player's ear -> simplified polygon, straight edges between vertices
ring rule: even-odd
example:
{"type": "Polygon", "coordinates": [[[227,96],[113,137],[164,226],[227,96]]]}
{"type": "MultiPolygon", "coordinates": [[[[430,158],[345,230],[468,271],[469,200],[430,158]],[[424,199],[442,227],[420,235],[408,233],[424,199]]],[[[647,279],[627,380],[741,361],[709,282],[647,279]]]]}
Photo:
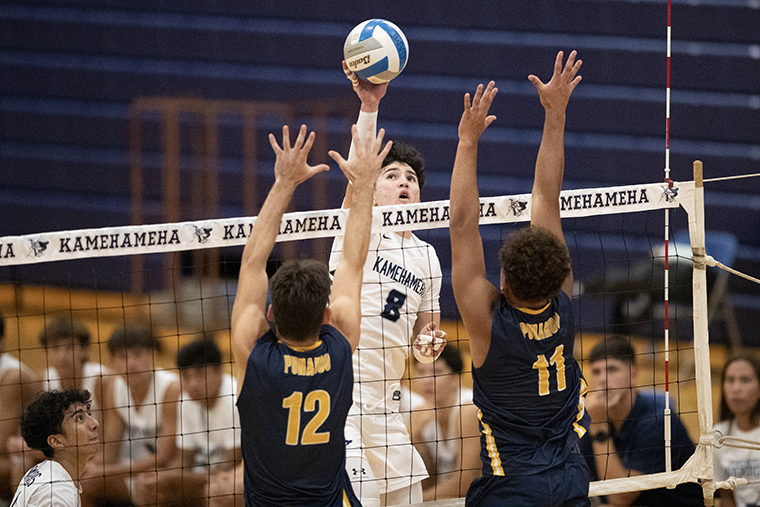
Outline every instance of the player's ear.
{"type": "Polygon", "coordinates": [[[266,319],[270,322],[274,322],[274,313],[272,305],[271,304],[267,306],[266,319]]]}
{"type": "Polygon", "coordinates": [[[330,324],[331,316],[332,312],[330,308],[328,306],[325,310],[323,320],[323,325],[330,324]]]}
{"type": "Polygon", "coordinates": [[[64,444],[60,434],[53,434],[48,437],[47,442],[50,447],[54,449],[62,449],[64,446],[64,444]]]}

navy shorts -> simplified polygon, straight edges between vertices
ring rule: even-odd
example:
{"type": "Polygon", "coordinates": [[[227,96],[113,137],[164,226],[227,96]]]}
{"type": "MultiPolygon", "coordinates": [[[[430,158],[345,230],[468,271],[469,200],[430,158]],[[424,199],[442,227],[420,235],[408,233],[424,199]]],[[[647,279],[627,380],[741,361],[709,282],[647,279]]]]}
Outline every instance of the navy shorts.
{"type": "Polygon", "coordinates": [[[588,496],[589,482],[589,472],[584,457],[580,454],[572,452],[563,464],[537,474],[507,477],[499,476],[483,476],[472,482],[466,497],[465,507],[527,506],[534,507],[553,507],[558,506],[589,507],[590,503],[588,496]]]}

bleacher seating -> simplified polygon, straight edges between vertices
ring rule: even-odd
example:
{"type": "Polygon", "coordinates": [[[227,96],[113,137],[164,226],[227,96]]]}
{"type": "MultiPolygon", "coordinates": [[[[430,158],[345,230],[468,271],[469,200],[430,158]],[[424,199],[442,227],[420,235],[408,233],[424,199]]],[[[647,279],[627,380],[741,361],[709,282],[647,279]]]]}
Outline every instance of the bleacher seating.
{"type": "MultiPolygon", "coordinates": [[[[501,92],[493,108],[499,119],[485,134],[480,152],[480,171],[490,184],[481,188],[489,194],[528,192],[542,124],[541,107],[527,75],[532,72],[547,80],[556,50],[580,50],[583,80],[569,106],[566,142],[566,186],[602,186],[663,180],[665,140],[665,69],[666,1],[578,0],[571,2],[490,2],[488,9],[461,9],[461,2],[432,0],[362,4],[342,0],[327,2],[224,1],[164,2],[113,0],[71,0],[64,4],[14,0],[0,5],[0,198],[6,219],[0,223],[0,236],[47,231],[122,225],[130,222],[129,145],[130,104],[138,97],[185,96],[217,100],[300,102],[316,100],[357,102],[339,68],[344,37],[359,20],[383,16],[403,26],[411,45],[409,66],[393,84],[382,104],[381,121],[391,135],[415,143],[425,155],[430,175],[424,199],[446,199],[463,93],[484,80],[495,79],[501,92]]],[[[760,109],[757,33],[760,10],[738,0],[694,2],[673,1],[671,178],[690,180],[692,160],[703,159],[707,178],[758,172],[760,109]]],[[[707,183],[707,228],[733,233],[739,242],[735,268],[760,274],[760,178],[707,183]]],[[[222,216],[241,214],[242,197],[233,192],[242,169],[233,140],[240,139],[240,125],[231,120],[221,129],[222,216]]],[[[760,298],[757,286],[732,277],[729,288],[742,328],[753,329],[760,320],[760,298]]],[[[329,126],[331,147],[346,150],[349,118],[338,118],[329,126]]],[[[146,140],[149,170],[160,170],[159,126],[155,124],[146,140]]],[[[259,142],[261,167],[269,167],[273,161],[266,142],[259,142]]],[[[55,270],[20,270],[12,275],[35,277],[55,270]]],[[[449,249],[445,235],[431,234],[439,249],[449,249]]],[[[340,195],[330,195],[328,205],[338,206],[340,195]]],[[[155,207],[160,192],[147,195],[155,207]]]]}

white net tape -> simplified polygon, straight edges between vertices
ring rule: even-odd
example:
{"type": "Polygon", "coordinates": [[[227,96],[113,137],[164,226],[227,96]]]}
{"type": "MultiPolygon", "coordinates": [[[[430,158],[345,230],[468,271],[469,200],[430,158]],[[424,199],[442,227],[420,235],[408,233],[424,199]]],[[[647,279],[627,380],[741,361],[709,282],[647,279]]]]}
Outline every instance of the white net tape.
{"type": "MultiPolygon", "coordinates": [[[[0,238],[0,266],[5,266],[71,259],[171,252],[244,245],[255,221],[255,216],[225,219],[150,225],[142,225],[57,232],[0,238]]],[[[563,218],[623,213],[678,207],[683,193],[694,183],[685,181],[671,188],[665,183],[562,191],[561,206],[563,218]]],[[[373,214],[373,231],[409,231],[425,229],[445,228],[449,226],[449,201],[433,201],[402,206],[377,207],[373,214]]],[[[342,236],[348,210],[334,210],[288,213],[283,218],[278,241],[287,241],[342,236]]],[[[481,198],[481,224],[516,223],[530,220],[531,194],[519,195],[481,198]]]]}

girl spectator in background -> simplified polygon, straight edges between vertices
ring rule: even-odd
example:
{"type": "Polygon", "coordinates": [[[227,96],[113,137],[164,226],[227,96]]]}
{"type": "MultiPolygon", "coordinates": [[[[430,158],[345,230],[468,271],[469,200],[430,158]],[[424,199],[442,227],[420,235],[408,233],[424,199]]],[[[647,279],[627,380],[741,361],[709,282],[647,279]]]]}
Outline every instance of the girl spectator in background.
{"type": "MultiPolygon", "coordinates": [[[[753,353],[745,352],[734,356],[725,364],[721,378],[721,396],[719,412],[719,422],[715,425],[716,439],[722,436],[730,436],[757,442],[760,441],[760,359],[753,353]]],[[[756,480],[760,479],[760,451],[723,446],[714,450],[714,481],[722,481],[732,476],[756,480]]],[[[738,485],[734,491],[722,489],[717,491],[722,507],[729,506],[750,507],[760,505],[760,484],[738,485]]]]}

